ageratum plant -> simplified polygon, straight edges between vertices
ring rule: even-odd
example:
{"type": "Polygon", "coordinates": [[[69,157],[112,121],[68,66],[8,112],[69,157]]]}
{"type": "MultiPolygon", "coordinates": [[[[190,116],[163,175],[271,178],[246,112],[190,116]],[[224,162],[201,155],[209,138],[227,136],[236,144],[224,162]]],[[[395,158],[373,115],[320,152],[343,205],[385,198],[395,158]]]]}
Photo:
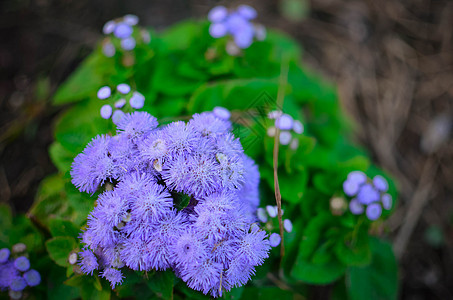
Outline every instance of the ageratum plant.
{"type": "Polygon", "coordinates": [[[144,111],[125,115],[118,123],[118,133],[114,136],[99,135],[76,157],[71,170],[72,182],[83,192],[93,193],[101,186],[106,186],[106,190],[100,194],[95,208],[88,218],[87,228],[82,237],[85,249],[80,255],[82,271],[90,275],[96,270],[111,283],[112,288],[123,281],[122,267],[127,267],[136,271],[146,271],[171,269],[191,288],[216,297],[221,296],[223,290],[229,291],[231,287],[244,285],[255,272],[255,266],[262,264],[270,249],[266,233],[256,225],[256,210],[259,204],[258,188],[259,172],[252,159],[244,154],[241,144],[230,131],[229,111],[219,107],[213,111],[194,115],[188,123],[178,121],[159,127],[156,119],[144,111]]]}
{"type": "Polygon", "coordinates": [[[160,33],[140,28],[136,16],[129,15],[107,22],[102,30],[105,36],[93,52],[54,94],[53,104],[62,110],[55,123],[55,140],[48,151],[59,172],[43,180],[34,204],[28,214],[47,235],[46,248],[51,272],[41,273],[49,294],[58,294],[67,299],[150,298],[184,298],[201,299],[214,296],[234,299],[310,297],[314,285],[321,285],[338,299],[397,299],[397,266],[390,244],[385,239],[385,221],[396,205],[397,196],[395,184],[388,175],[372,164],[367,153],[352,142],[351,133],[354,126],[342,113],[335,88],[307,69],[301,61],[302,51],[297,43],[282,33],[260,26],[258,13],[248,5],[235,7],[215,7],[208,14],[206,20],[181,22],[160,33]]]}

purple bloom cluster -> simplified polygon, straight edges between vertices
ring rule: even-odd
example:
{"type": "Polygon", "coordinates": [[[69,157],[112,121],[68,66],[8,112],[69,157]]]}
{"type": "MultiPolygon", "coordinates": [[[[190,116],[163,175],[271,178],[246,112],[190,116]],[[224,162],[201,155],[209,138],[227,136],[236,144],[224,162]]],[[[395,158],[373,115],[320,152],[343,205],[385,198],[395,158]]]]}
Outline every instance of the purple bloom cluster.
{"type": "Polygon", "coordinates": [[[257,13],[255,9],[247,5],[240,5],[234,10],[229,10],[223,6],[217,6],[212,9],[211,10],[208,15],[208,19],[211,23],[209,30],[211,36],[215,38],[220,38],[229,35],[231,36],[235,46],[241,49],[247,49],[252,43],[254,38],[258,40],[264,40],[266,33],[265,28],[261,25],[255,24],[251,21],[257,17],[257,13]]]}
{"type": "Polygon", "coordinates": [[[98,99],[103,100],[109,100],[113,99],[114,103],[112,108],[112,104],[106,104],[101,107],[100,112],[101,117],[108,120],[111,116],[113,122],[117,125],[125,115],[124,110],[128,110],[139,109],[143,108],[145,101],[145,97],[140,93],[136,91],[132,91],[131,87],[127,83],[122,83],[116,86],[116,93],[112,94],[112,89],[108,86],[104,86],[99,89],[97,93],[98,99]],[[113,112],[113,106],[116,109],[113,112]]]}
{"type": "Polygon", "coordinates": [[[382,176],[377,175],[370,181],[362,171],[354,171],[349,173],[347,178],[343,185],[343,190],[346,195],[350,197],[354,197],[349,204],[349,208],[352,213],[357,215],[365,212],[368,219],[372,221],[376,220],[382,215],[382,208],[389,210],[392,208],[392,198],[390,194],[386,193],[388,190],[388,182],[382,176]]]}
{"type": "Polygon", "coordinates": [[[302,123],[298,120],[294,120],[291,116],[280,111],[272,111],[268,114],[268,118],[275,121],[274,126],[269,127],[267,131],[268,136],[273,137],[275,136],[277,127],[280,131],[279,136],[279,141],[281,145],[289,145],[291,149],[296,150],[299,145],[299,140],[296,135],[302,134],[304,131],[304,127],[302,123]]]}
{"type": "MultiPolygon", "coordinates": [[[[136,15],[128,14],[121,18],[109,21],[104,25],[103,29],[103,33],[108,36],[103,43],[102,50],[105,56],[109,57],[113,57],[116,53],[116,49],[113,40],[114,38],[119,40],[119,47],[125,51],[129,51],[133,50],[136,46],[137,42],[136,40],[137,36],[134,37],[134,28],[139,23],[139,19],[136,15]]],[[[151,38],[149,32],[142,29],[139,36],[144,43],[149,43],[151,38]]]]}
{"type": "Polygon", "coordinates": [[[125,115],[117,125],[117,134],[113,136],[98,136],[91,141],[82,153],[75,158],[71,171],[72,181],[80,191],[95,193],[105,182],[109,183],[97,200],[97,205],[88,218],[87,227],[82,236],[85,249],[80,254],[80,264],[84,273],[91,274],[98,269],[100,275],[110,281],[112,288],[124,280],[120,268],[125,267],[138,271],[163,270],[170,268],[191,288],[216,297],[221,295],[222,291],[245,284],[255,272],[255,266],[262,264],[270,249],[267,234],[256,225],[256,211],[259,204],[259,171],[253,160],[245,155],[240,142],[230,131],[232,126],[227,109],[218,107],[212,112],[196,113],[188,123],[180,121],[158,127],[157,120],[146,112],[136,112],[125,115]]]}
{"type": "Polygon", "coordinates": [[[37,285],[40,283],[41,279],[39,272],[33,269],[30,269],[30,262],[28,258],[21,253],[11,252],[8,248],[0,249],[0,290],[4,291],[8,290],[10,294],[11,298],[20,298],[22,295],[22,291],[28,286],[32,287],[37,285]]]}

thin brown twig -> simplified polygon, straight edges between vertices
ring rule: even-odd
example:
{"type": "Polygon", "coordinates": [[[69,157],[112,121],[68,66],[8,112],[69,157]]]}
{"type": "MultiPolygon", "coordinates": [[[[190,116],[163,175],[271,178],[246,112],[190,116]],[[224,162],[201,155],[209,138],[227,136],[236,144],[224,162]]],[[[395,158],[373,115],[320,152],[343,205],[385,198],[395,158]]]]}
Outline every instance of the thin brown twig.
{"type": "MultiPolygon", "coordinates": [[[[282,216],[281,201],[281,195],[279,186],[278,173],[278,164],[279,142],[279,136],[280,132],[278,126],[276,126],[276,132],[274,137],[273,160],[274,187],[275,191],[275,196],[278,209],[278,217],[280,233],[281,241],[280,254],[282,259],[285,253],[284,243],[283,228],[282,216]]],[[[288,59],[283,55],[282,61],[280,78],[278,91],[277,98],[277,108],[282,108],[283,106],[286,84],[287,84],[288,68],[288,59]]],[[[277,120],[278,123],[278,117],[277,120]]]]}

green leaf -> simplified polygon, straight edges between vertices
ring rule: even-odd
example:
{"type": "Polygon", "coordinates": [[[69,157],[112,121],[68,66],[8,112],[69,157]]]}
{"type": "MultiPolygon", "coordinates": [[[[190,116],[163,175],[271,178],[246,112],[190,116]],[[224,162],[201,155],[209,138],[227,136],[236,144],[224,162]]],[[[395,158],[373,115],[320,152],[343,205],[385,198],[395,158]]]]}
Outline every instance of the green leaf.
{"type": "Polygon", "coordinates": [[[85,99],[91,95],[94,95],[99,88],[105,84],[103,76],[98,71],[98,66],[102,56],[95,52],[88,57],[84,61],[59,88],[55,94],[53,100],[53,104],[59,105],[73,102],[85,99]]]}
{"type": "MultiPolygon", "coordinates": [[[[212,83],[208,83],[201,86],[193,93],[189,103],[189,112],[194,113],[212,110],[216,106],[223,106],[230,110],[237,110],[275,108],[275,100],[277,95],[278,83],[278,79],[236,79],[234,80],[229,80],[212,83]]],[[[243,118],[250,118],[250,115],[244,115],[243,118]]],[[[232,122],[237,122],[238,120],[233,119],[232,122]]]]}
{"type": "Polygon", "coordinates": [[[110,300],[111,291],[110,286],[105,282],[101,284],[99,277],[95,276],[75,275],[64,282],[66,285],[78,288],[80,292],[81,296],[83,300],[97,299],[102,300],[110,300]]]}
{"type": "Polygon", "coordinates": [[[277,287],[270,287],[262,286],[260,287],[246,287],[242,294],[241,299],[249,299],[272,300],[276,299],[281,300],[293,300],[293,295],[291,291],[283,290],[277,287]]]}
{"type": "Polygon", "coordinates": [[[68,204],[65,197],[64,188],[66,180],[62,178],[62,174],[55,174],[47,177],[41,182],[37,192],[35,200],[32,206],[29,211],[30,216],[37,219],[41,223],[45,226],[48,226],[49,219],[53,216],[57,215],[60,216],[67,215],[69,208],[68,204]]]}
{"type": "Polygon", "coordinates": [[[80,228],[79,228],[69,221],[60,219],[51,219],[49,223],[49,228],[51,233],[53,237],[61,236],[66,237],[71,237],[76,238],[78,237],[80,232],[80,228]]]}
{"type": "Polygon", "coordinates": [[[372,254],[372,261],[370,265],[365,267],[350,267],[347,272],[346,283],[348,293],[350,300],[359,300],[364,299],[377,300],[384,299],[388,300],[397,299],[398,291],[398,270],[396,260],[390,243],[376,238],[371,238],[370,242],[372,254]]]}
{"type": "Polygon", "coordinates": [[[54,262],[60,266],[67,267],[70,265],[68,261],[68,257],[71,251],[75,250],[77,248],[77,244],[76,240],[72,237],[66,237],[58,236],[46,241],[45,245],[50,257],[54,262]]]}
{"type": "Polygon", "coordinates": [[[296,262],[291,273],[292,276],[297,279],[305,282],[311,284],[328,284],[336,280],[341,277],[344,273],[346,269],[344,265],[337,261],[333,260],[326,264],[317,264],[307,261],[300,257],[296,261],[296,262]]]}
{"type": "Polygon", "coordinates": [[[311,219],[305,229],[300,243],[299,254],[300,259],[308,259],[318,247],[319,245],[322,234],[327,227],[330,226],[332,218],[331,214],[327,211],[322,213],[311,219]]]}
{"type": "Polygon", "coordinates": [[[158,271],[148,280],[146,282],[149,287],[159,298],[164,299],[171,299],[173,295],[173,289],[175,277],[171,269],[166,271],[158,271]]]}
{"type": "Polygon", "coordinates": [[[355,239],[351,239],[351,235],[347,235],[347,238],[341,241],[338,241],[334,249],[337,259],[347,266],[361,266],[369,264],[371,261],[371,250],[369,244],[369,239],[367,231],[364,227],[359,233],[355,239]]]}
{"type": "Polygon", "coordinates": [[[113,129],[113,125],[111,120],[106,120],[101,118],[99,112],[101,107],[104,103],[100,101],[84,101],[75,106],[64,113],[60,116],[57,122],[55,132],[56,140],[69,152],[73,153],[75,155],[81,152],[86,146],[96,135],[106,133],[113,129]]]}
{"type": "Polygon", "coordinates": [[[55,166],[57,167],[60,172],[65,173],[70,170],[72,162],[73,162],[74,158],[75,157],[73,153],[64,148],[59,142],[55,142],[50,145],[49,151],[50,157],[55,166]]]}

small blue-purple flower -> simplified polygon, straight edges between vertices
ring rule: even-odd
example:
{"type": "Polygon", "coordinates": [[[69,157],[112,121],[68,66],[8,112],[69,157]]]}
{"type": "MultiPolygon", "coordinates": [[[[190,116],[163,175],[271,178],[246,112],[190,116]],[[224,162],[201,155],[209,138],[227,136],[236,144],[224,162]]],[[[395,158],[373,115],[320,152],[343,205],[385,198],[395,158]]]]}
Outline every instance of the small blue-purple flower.
{"type": "Polygon", "coordinates": [[[269,238],[269,242],[271,247],[276,247],[280,244],[281,240],[281,239],[280,235],[276,233],[272,233],[269,238]]]}
{"type": "Polygon", "coordinates": [[[372,221],[376,220],[381,216],[382,212],[382,208],[380,204],[376,203],[371,203],[373,204],[368,205],[366,209],[366,214],[369,220],[370,219],[372,221]]]}
{"type": "Polygon", "coordinates": [[[19,256],[21,257],[16,258],[14,262],[14,265],[16,269],[22,272],[23,272],[27,271],[30,267],[30,262],[27,257],[23,256],[19,256]]]}
{"type": "Polygon", "coordinates": [[[41,277],[39,272],[33,269],[31,269],[23,274],[23,276],[28,285],[33,287],[34,286],[38,286],[41,281],[41,277]]]}
{"type": "Polygon", "coordinates": [[[8,248],[4,248],[0,250],[0,264],[2,264],[6,262],[7,261],[8,261],[10,254],[10,250],[8,248]]]}

